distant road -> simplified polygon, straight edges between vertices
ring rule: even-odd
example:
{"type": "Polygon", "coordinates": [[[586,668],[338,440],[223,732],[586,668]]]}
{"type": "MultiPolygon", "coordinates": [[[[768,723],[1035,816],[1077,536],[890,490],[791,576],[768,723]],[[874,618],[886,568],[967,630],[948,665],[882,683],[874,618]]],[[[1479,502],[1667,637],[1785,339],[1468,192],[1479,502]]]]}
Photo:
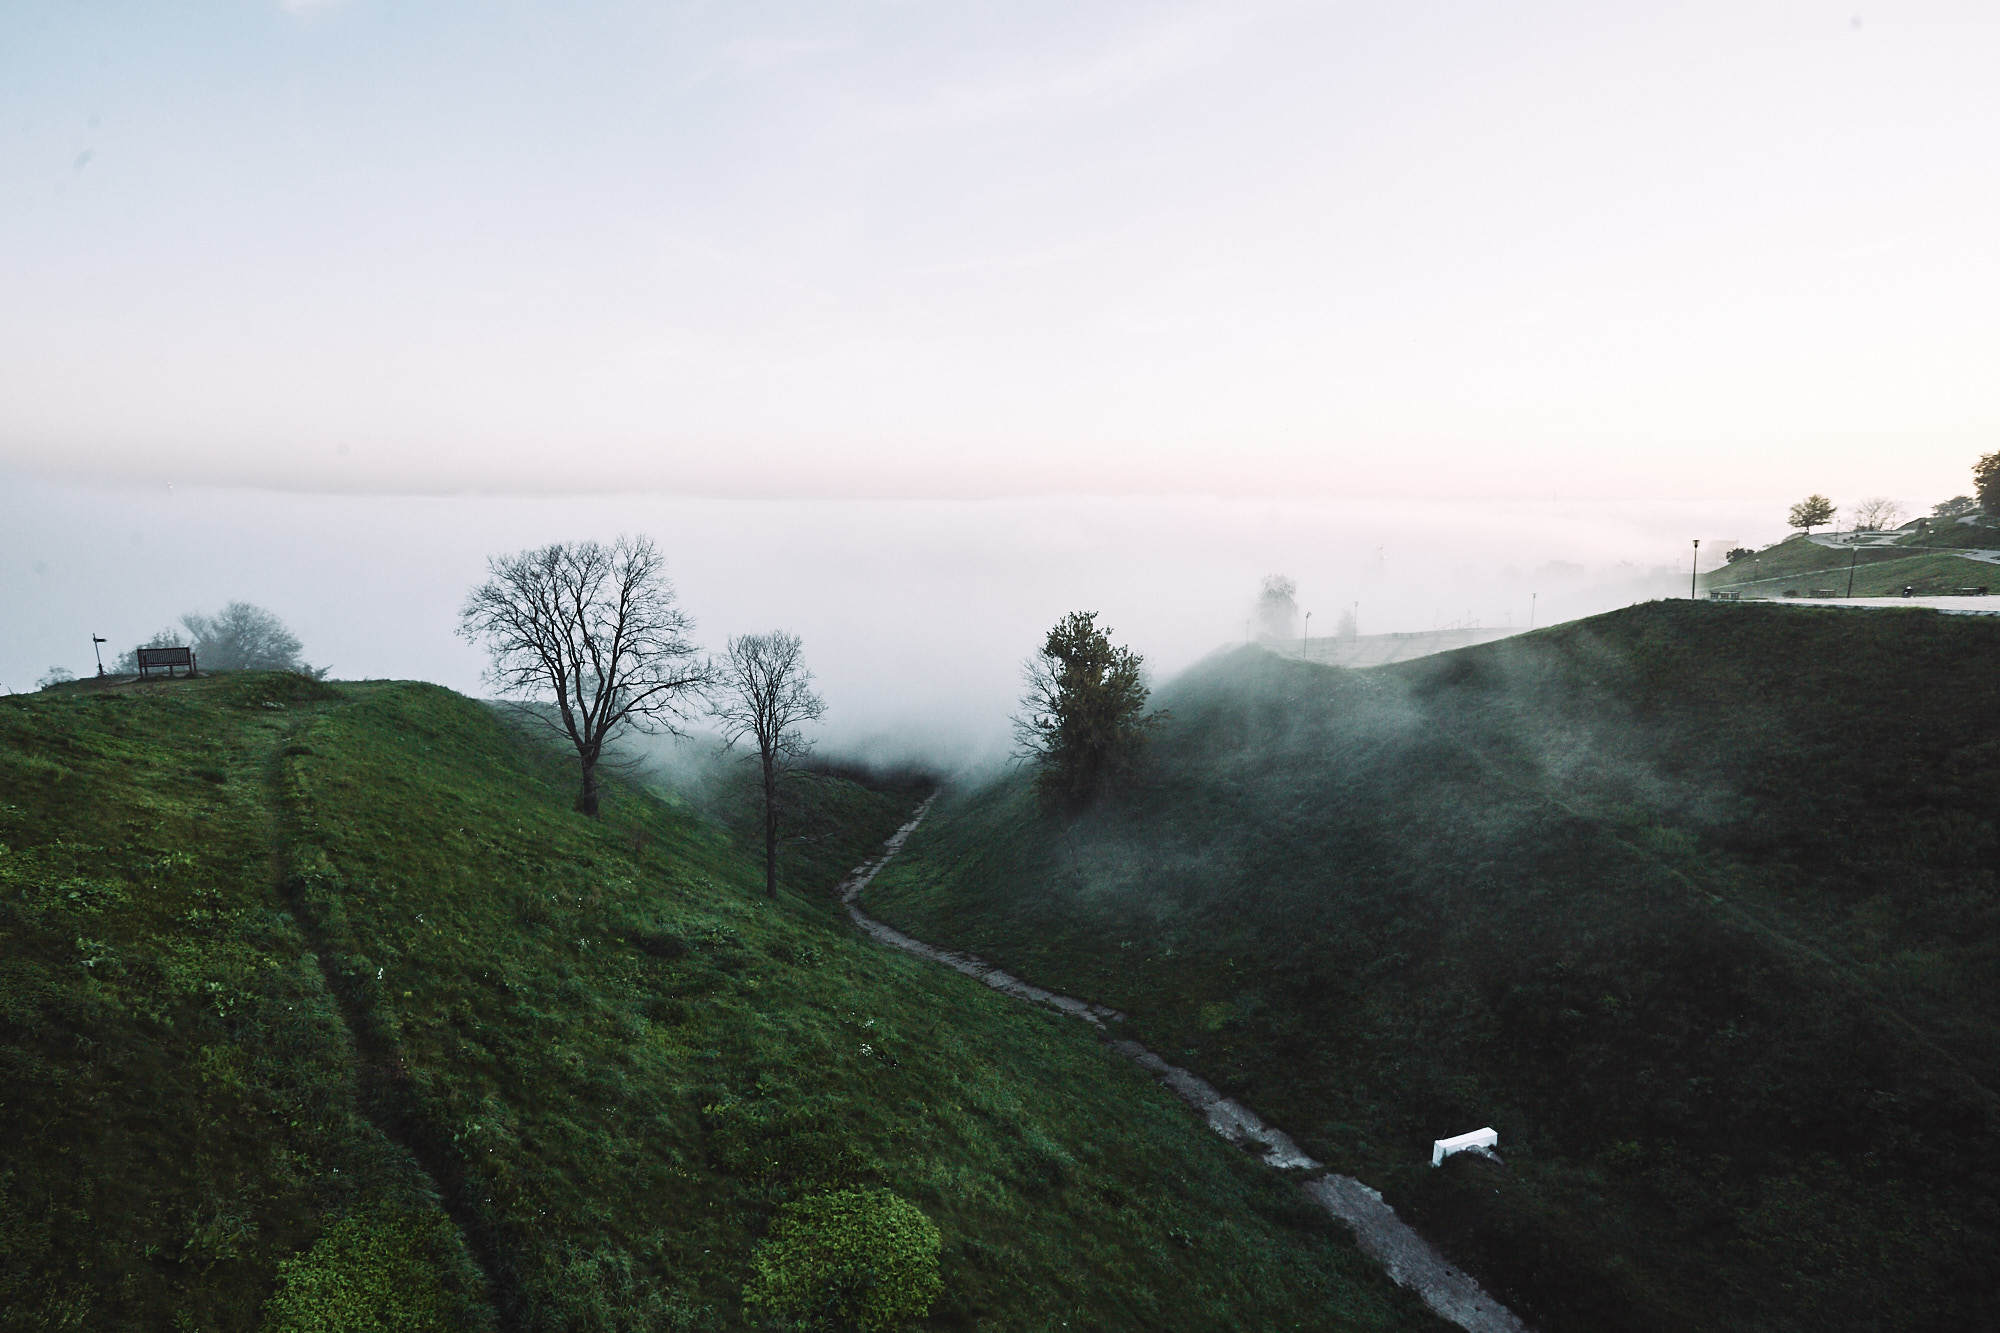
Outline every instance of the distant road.
{"type": "Polygon", "coordinates": [[[1481,644],[1523,632],[1515,627],[1459,628],[1375,635],[1315,637],[1309,640],[1264,640],[1261,645],[1284,656],[1348,668],[1380,666],[1437,653],[1481,644]]]}
{"type": "Polygon", "coordinates": [[[2000,596],[1915,596],[1906,598],[1891,597],[1819,598],[1770,598],[1758,599],[1790,605],[1813,605],[1866,609],[1928,608],[1950,613],[2000,615],[2000,596]]]}

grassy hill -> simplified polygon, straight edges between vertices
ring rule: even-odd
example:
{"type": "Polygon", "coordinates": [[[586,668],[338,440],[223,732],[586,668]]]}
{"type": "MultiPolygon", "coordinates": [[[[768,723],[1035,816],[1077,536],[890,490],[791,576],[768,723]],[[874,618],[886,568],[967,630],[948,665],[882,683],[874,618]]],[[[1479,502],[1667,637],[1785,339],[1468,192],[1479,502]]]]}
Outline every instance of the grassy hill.
{"type": "Polygon", "coordinates": [[[248,674],[109,691],[80,686],[0,700],[0,1299],[7,1328],[162,1330],[697,1329],[758,1326],[742,1305],[754,1253],[784,1204],[846,1186],[885,1188],[924,1211],[942,1234],[942,1290],[926,1328],[1434,1328],[1288,1186],[1208,1133],[1148,1078],[1064,1022],[858,938],[824,892],[906,816],[918,793],[822,776],[805,791],[779,903],[764,901],[758,860],[718,821],[671,794],[613,783],[602,822],[574,816],[571,766],[486,708],[436,687],[248,674]]]}
{"type": "Polygon", "coordinates": [[[1705,590],[1731,590],[1760,597],[1779,597],[1790,591],[1809,596],[1814,589],[1831,589],[1838,595],[1847,595],[1851,564],[1853,596],[1896,596],[1908,585],[1919,595],[1948,595],[1963,587],[1988,585],[2000,591],[2000,566],[1955,555],[1954,551],[1990,551],[2000,546],[2000,528],[1983,519],[1972,523],[1938,519],[1926,527],[1898,531],[1895,545],[1852,548],[1822,546],[1799,534],[1702,576],[1700,586],[1705,590]]]}
{"type": "Polygon", "coordinates": [[[1138,783],[1074,824],[1045,818],[1018,777],[949,797],[869,893],[869,909],[916,935],[982,953],[1030,980],[1127,1010],[1140,1040],[1177,1057],[1294,1134],[1311,1153],[1372,1183],[1544,1331],[1980,1327],[1999,1302],[2000,1179],[1991,1150],[2000,1074],[2000,619],[1665,601],[1398,666],[1353,673],[1242,650],[1210,660],[1160,692],[1170,711],[1138,783]],[[1467,1158],[1429,1169],[1429,1140],[1488,1124],[1499,1128],[1506,1167],[1467,1158]]]}

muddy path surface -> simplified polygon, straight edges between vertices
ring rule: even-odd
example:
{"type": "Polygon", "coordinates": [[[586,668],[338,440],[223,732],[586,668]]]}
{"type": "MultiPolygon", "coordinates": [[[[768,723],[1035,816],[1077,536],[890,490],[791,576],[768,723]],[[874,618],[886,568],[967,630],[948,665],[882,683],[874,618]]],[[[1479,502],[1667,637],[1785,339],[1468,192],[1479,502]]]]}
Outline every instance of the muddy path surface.
{"type": "Polygon", "coordinates": [[[1035,986],[978,957],[920,941],[866,914],[857,903],[862,891],[901,848],[929,810],[935,796],[919,805],[911,819],[886,841],[878,856],[852,871],[836,890],[857,927],[879,942],[957,970],[1011,996],[1065,1013],[1105,1033],[1108,1046],[1148,1070],[1228,1141],[1256,1152],[1269,1167],[1299,1174],[1306,1195],[1355,1234],[1359,1248],[1382,1266],[1394,1282],[1418,1295],[1436,1314],[1470,1333],[1528,1333],[1526,1325],[1468,1275],[1444,1259],[1372,1189],[1354,1178],[1326,1172],[1289,1137],[1188,1070],[1175,1066],[1135,1041],[1111,1038],[1105,1026],[1125,1018],[1119,1011],[1035,986]]]}

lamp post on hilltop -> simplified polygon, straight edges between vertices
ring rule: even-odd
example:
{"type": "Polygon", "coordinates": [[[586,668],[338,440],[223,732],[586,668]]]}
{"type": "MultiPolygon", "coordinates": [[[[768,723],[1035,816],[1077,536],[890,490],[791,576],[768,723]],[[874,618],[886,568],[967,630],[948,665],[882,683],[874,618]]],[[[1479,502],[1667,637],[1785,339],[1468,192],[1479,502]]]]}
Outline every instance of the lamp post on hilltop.
{"type": "Polygon", "coordinates": [[[1855,564],[1858,559],[1859,546],[1853,546],[1850,553],[1850,569],[1846,593],[1846,597],[1851,598],[1855,571],[1855,564]]]}
{"type": "Polygon", "coordinates": [[[106,674],[102,663],[100,645],[108,641],[106,638],[92,634],[94,656],[96,657],[97,669],[97,676],[102,677],[106,674]]]}
{"type": "Polygon", "coordinates": [[[1309,660],[1309,637],[1311,612],[1307,611],[1304,616],[1304,633],[1302,637],[1302,647],[1301,654],[1303,659],[1309,660]]]}
{"type": "Polygon", "coordinates": [[[1700,539],[1693,539],[1693,549],[1694,553],[1691,562],[1690,587],[1690,600],[1696,599],[1696,582],[1698,570],[1698,552],[1700,543],[1700,539]]]}

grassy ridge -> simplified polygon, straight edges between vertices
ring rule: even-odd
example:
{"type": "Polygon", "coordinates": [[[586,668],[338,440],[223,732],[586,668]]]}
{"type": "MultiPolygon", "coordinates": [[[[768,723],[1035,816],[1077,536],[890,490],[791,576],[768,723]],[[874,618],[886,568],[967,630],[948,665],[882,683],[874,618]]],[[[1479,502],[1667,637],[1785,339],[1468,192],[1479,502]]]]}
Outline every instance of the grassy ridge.
{"type": "Polygon", "coordinates": [[[1212,661],[1161,693],[1171,711],[1142,784],[1073,826],[1046,821],[1017,781],[955,796],[870,892],[871,909],[918,935],[978,950],[1031,978],[1132,1012],[1142,1038],[1180,1057],[1299,1136],[1311,1152],[1376,1182],[1545,1329],[1967,1327],[2000,1296],[1985,1256],[2000,1237],[2000,1186],[1986,1150],[2000,1085],[2000,835],[1999,621],[1906,613],[1665,602],[1391,668],[1347,673],[1245,651],[1212,661]],[[1501,1129],[1510,1165],[1422,1166],[1431,1138],[1492,1122],[1501,1129]]]}
{"type": "Polygon", "coordinates": [[[0,1135],[0,1304],[16,1328],[257,1328],[280,1263],[299,1253],[303,1280],[323,1218],[361,1217],[375,1234],[377,1272],[394,1273],[409,1308],[429,1311],[440,1325],[482,1326],[478,1271],[413,1161],[363,1116],[353,1091],[354,1052],[300,930],[273,895],[276,832],[268,784],[274,754],[300,712],[319,706],[317,686],[279,678],[232,678],[150,695],[77,693],[0,701],[0,1135]]]}
{"type": "Polygon", "coordinates": [[[1789,591],[1808,596],[1816,589],[1830,589],[1837,595],[1846,595],[1851,582],[1854,596],[1897,596],[1907,585],[1918,595],[1950,595],[1960,588],[1987,585],[2000,589],[2000,567],[1948,553],[1953,550],[1989,550],[2000,545],[2000,528],[1941,521],[1926,529],[1901,535],[1895,547],[1823,547],[1799,534],[1701,576],[1702,589],[1733,590],[1762,597],[1777,597],[1789,591]]]}
{"type": "Polygon", "coordinates": [[[943,1287],[931,1328],[1433,1327],[1288,1187],[1208,1134],[1151,1081],[1066,1024],[858,938],[822,892],[908,813],[909,793],[823,778],[806,789],[779,904],[764,901],[759,866],[728,830],[672,796],[614,783],[601,823],[573,816],[571,767],[487,709],[433,687],[240,676],[102,695],[81,689],[0,701],[0,1143],[0,1306],[25,1327],[238,1329],[401,1328],[649,1329],[741,1327],[751,1253],[782,1203],[839,1185],[886,1187],[919,1206],[943,1232],[943,1287]]]}

